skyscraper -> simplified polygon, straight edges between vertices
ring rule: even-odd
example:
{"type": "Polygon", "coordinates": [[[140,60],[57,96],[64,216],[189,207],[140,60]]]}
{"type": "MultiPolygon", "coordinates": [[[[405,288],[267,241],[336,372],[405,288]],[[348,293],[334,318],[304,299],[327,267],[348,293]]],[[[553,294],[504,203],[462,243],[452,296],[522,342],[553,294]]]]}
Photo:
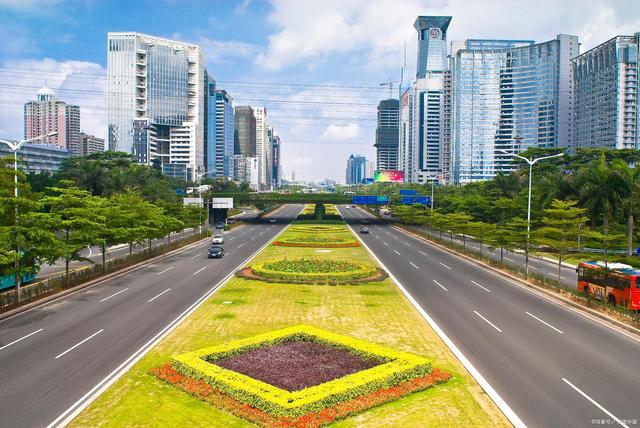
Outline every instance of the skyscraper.
{"type": "Polygon", "coordinates": [[[559,35],[556,39],[540,44],[524,40],[468,40],[464,48],[451,53],[451,161],[454,183],[460,184],[489,179],[499,172],[508,172],[514,169],[511,153],[517,154],[531,147],[568,147],[571,141],[573,117],[571,69],[571,58],[577,55],[579,47],[577,36],[559,35]]]}
{"type": "Polygon", "coordinates": [[[406,180],[410,181],[415,164],[415,155],[413,141],[413,103],[414,99],[413,86],[403,88],[399,103],[399,124],[398,169],[404,171],[406,180]]]}
{"type": "Polygon", "coordinates": [[[640,94],[640,71],[638,65],[640,58],[640,32],[632,36],[616,36],[572,60],[575,97],[575,113],[574,140],[575,148],[592,148],[599,147],[621,149],[640,149],[640,94]]]}
{"type": "Polygon", "coordinates": [[[216,102],[215,129],[215,177],[231,177],[229,166],[230,159],[234,154],[234,139],[235,123],[234,110],[231,97],[225,90],[216,90],[215,96],[216,102]]]}
{"type": "Polygon", "coordinates": [[[235,154],[239,154],[248,157],[256,157],[256,120],[253,109],[249,106],[237,106],[235,109],[235,123],[234,142],[235,154]]]}
{"type": "Polygon", "coordinates": [[[382,170],[398,170],[398,164],[399,126],[399,103],[397,99],[381,100],[378,106],[377,119],[376,138],[375,145],[377,154],[376,158],[377,162],[377,169],[382,170]]]}
{"type": "Polygon", "coordinates": [[[273,146],[272,148],[274,133],[273,127],[271,124],[267,124],[267,142],[265,150],[266,180],[265,184],[267,185],[267,188],[271,188],[273,175],[273,146]]]}
{"type": "Polygon", "coordinates": [[[204,54],[198,46],[132,32],[108,33],[107,87],[108,95],[108,135],[109,149],[131,154],[137,162],[149,164],[156,160],[163,164],[179,164],[191,170],[192,177],[204,169],[205,135],[204,127],[208,80],[204,64],[204,54]]]}
{"type": "Polygon", "coordinates": [[[24,139],[30,139],[57,131],[57,135],[44,138],[35,142],[41,144],[49,144],[68,149],[70,154],[78,157],[79,154],[80,112],[78,105],[70,105],[58,99],[52,90],[47,87],[43,87],[38,92],[36,101],[30,101],[24,104],[24,139]]]}
{"type": "Polygon", "coordinates": [[[448,70],[447,53],[447,30],[452,18],[448,16],[419,16],[414,23],[418,36],[418,53],[413,106],[413,156],[415,160],[412,173],[407,177],[410,181],[423,183],[431,179],[435,175],[441,176],[443,167],[442,156],[442,147],[445,143],[443,129],[444,125],[445,81],[445,74],[448,70]]]}
{"type": "Polygon", "coordinates": [[[272,177],[271,181],[272,185],[276,188],[281,186],[282,173],[281,156],[281,140],[278,135],[274,135],[272,139],[272,177]]]}
{"type": "Polygon", "coordinates": [[[254,113],[256,121],[256,157],[258,158],[259,168],[259,182],[261,187],[267,186],[267,151],[270,151],[270,141],[268,141],[267,123],[266,119],[267,115],[267,109],[264,107],[254,107],[254,113]]]}
{"type": "Polygon", "coordinates": [[[347,161],[346,174],[346,184],[358,184],[362,182],[366,176],[366,166],[367,162],[365,157],[361,155],[355,155],[351,154],[347,161]]]}

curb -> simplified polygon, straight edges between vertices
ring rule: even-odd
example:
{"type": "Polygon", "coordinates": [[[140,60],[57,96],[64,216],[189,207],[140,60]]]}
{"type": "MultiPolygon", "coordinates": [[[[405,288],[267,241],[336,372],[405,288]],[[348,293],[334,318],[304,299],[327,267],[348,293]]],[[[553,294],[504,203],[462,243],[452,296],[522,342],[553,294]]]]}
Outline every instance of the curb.
{"type": "Polygon", "coordinates": [[[607,315],[593,309],[584,306],[571,300],[559,295],[554,292],[496,268],[474,258],[456,251],[448,248],[438,243],[428,240],[421,236],[413,232],[406,230],[401,227],[394,225],[390,225],[402,232],[412,236],[449,253],[470,262],[481,266],[501,276],[508,278],[518,286],[530,288],[542,293],[547,296],[553,299],[558,303],[567,305],[579,310],[584,315],[588,314],[594,316],[632,333],[640,335],[640,329],[634,327],[626,324],[607,315]]]}
{"type": "Polygon", "coordinates": [[[0,314],[0,321],[10,318],[14,316],[76,292],[122,275],[141,268],[156,261],[169,257],[180,251],[186,250],[203,242],[209,238],[207,237],[182,247],[177,248],[168,252],[140,262],[97,278],[87,282],[42,298],[10,310],[0,314]]]}

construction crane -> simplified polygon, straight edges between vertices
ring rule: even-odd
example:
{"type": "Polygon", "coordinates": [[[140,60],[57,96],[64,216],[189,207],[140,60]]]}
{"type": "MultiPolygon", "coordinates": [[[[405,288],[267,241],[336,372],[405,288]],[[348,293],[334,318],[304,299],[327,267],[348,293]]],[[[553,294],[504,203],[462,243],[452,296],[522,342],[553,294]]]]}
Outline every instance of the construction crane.
{"type": "Polygon", "coordinates": [[[389,91],[389,99],[393,98],[393,88],[394,84],[397,84],[401,82],[400,80],[392,81],[390,78],[389,81],[384,83],[380,83],[379,86],[384,86],[388,87],[389,91]]]}

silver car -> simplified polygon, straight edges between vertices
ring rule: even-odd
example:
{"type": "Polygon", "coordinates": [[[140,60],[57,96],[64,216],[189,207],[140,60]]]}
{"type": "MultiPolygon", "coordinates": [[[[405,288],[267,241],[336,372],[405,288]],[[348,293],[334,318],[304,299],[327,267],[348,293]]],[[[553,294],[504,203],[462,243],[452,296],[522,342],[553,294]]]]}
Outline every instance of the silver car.
{"type": "Polygon", "coordinates": [[[212,238],[212,244],[223,244],[224,242],[224,236],[221,234],[214,234],[212,238]]]}

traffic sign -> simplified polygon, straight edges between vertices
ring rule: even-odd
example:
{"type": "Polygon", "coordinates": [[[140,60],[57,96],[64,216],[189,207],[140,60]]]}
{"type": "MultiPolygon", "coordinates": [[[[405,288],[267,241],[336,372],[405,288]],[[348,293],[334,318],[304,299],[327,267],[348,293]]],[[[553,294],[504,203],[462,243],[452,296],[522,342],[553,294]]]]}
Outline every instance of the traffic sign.
{"type": "Polygon", "coordinates": [[[401,189],[400,191],[400,195],[403,196],[417,196],[417,190],[413,189],[401,189]]]}
{"type": "Polygon", "coordinates": [[[387,205],[389,202],[389,197],[386,195],[353,195],[352,198],[352,204],[369,205],[387,205]]]}

